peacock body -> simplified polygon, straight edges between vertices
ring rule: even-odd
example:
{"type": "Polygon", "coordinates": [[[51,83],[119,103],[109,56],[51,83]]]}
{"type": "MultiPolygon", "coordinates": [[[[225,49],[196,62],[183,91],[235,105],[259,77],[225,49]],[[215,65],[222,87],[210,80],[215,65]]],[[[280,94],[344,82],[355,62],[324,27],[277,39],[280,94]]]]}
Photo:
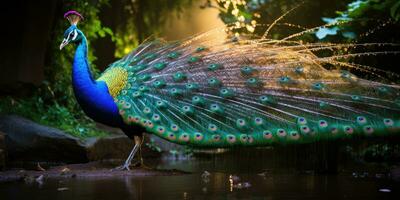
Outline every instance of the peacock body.
{"type": "Polygon", "coordinates": [[[78,101],[88,115],[98,121],[122,128],[128,136],[139,134],[143,131],[154,134],[169,141],[180,144],[201,147],[263,146],[275,144],[301,143],[342,138],[378,136],[400,132],[400,86],[359,78],[344,69],[370,70],[370,68],[346,62],[342,59],[360,54],[349,54],[321,57],[315,56],[314,51],[325,49],[334,51],[340,48],[349,48],[348,44],[335,44],[319,43],[303,44],[296,41],[230,36],[225,29],[218,29],[177,42],[166,42],[159,40],[147,41],[125,57],[111,64],[97,80],[91,80],[90,86],[85,85],[89,80],[78,79],[84,74],[88,74],[87,60],[78,48],[87,46],[79,41],[74,66],[82,65],[84,69],[76,70],[75,77],[82,82],[74,81],[74,87],[78,101]],[[93,87],[96,92],[87,92],[87,88],[93,87]],[[327,69],[326,65],[335,66],[327,69]]]}

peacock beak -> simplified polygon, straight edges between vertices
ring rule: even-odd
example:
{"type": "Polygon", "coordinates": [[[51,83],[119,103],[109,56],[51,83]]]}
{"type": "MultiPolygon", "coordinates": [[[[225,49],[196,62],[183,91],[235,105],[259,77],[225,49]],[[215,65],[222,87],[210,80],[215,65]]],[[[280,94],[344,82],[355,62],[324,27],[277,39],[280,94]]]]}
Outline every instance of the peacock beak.
{"type": "Polygon", "coordinates": [[[60,45],[60,50],[62,50],[62,48],[66,46],[69,42],[67,38],[66,40],[65,37],[60,45]]]}

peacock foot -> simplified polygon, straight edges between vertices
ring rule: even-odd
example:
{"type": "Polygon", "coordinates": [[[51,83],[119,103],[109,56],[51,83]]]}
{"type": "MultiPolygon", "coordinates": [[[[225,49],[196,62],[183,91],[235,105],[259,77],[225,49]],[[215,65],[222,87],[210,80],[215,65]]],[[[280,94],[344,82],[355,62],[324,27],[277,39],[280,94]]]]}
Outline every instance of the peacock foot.
{"type": "Polygon", "coordinates": [[[114,168],[109,171],[126,171],[124,170],[129,171],[132,170],[130,168],[130,164],[126,164],[126,163],[122,165],[114,168]]]}

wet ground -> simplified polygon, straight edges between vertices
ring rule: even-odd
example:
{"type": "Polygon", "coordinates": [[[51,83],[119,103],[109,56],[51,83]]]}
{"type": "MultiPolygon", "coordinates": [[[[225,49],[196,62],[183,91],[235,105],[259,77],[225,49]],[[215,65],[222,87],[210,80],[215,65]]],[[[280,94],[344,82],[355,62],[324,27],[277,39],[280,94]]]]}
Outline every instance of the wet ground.
{"type": "Polygon", "coordinates": [[[2,200],[21,199],[94,199],[98,200],[113,199],[365,199],[399,199],[400,183],[391,180],[386,174],[374,173],[364,171],[342,172],[337,175],[318,175],[310,171],[305,171],[274,169],[255,170],[239,164],[235,166],[226,163],[225,169],[221,169],[222,165],[214,159],[201,159],[179,160],[169,158],[155,162],[150,162],[156,170],[134,168],[132,172],[109,172],[110,166],[96,163],[62,166],[43,172],[37,171],[9,171],[0,175],[4,177],[11,174],[18,175],[25,174],[24,178],[19,177],[19,181],[0,183],[0,195],[2,200]],[[41,179],[39,175],[44,175],[41,179]]]}

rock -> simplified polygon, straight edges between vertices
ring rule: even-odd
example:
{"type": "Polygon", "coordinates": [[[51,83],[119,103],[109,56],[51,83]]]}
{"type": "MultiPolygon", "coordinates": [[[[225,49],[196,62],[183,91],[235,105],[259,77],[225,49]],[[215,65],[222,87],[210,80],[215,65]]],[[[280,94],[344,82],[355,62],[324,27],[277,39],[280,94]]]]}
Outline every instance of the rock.
{"type": "MultiPolygon", "coordinates": [[[[86,141],[87,156],[90,161],[95,161],[116,160],[125,160],[128,156],[134,145],[134,142],[125,135],[114,135],[110,136],[101,138],[91,138],[86,141]]],[[[142,148],[142,156],[147,158],[150,157],[156,157],[160,154],[151,150],[145,145],[143,143],[142,148]]],[[[144,139],[147,140],[147,138],[144,139]]]]}
{"type": "Polygon", "coordinates": [[[0,133],[0,170],[4,170],[5,169],[6,161],[6,157],[5,140],[5,134],[1,132],[0,133]]]}
{"type": "Polygon", "coordinates": [[[389,176],[390,174],[391,179],[397,182],[400,182],[400,167],[398,166],[393,167],[390,171],[389,176]]]}
{"type": "Polygon", "coordinates": [[[21,117],[13,115],[6,116],[0,116],[0,131],[6,133],[5,143],[7,151],[8,160],[15,162],[34,162],[35,164],[38,162],[45,162],[78,163],[87,162],[88,160],[84,143],[77,138],[69,135],[57,129],[41,125],[21,117]]]}

